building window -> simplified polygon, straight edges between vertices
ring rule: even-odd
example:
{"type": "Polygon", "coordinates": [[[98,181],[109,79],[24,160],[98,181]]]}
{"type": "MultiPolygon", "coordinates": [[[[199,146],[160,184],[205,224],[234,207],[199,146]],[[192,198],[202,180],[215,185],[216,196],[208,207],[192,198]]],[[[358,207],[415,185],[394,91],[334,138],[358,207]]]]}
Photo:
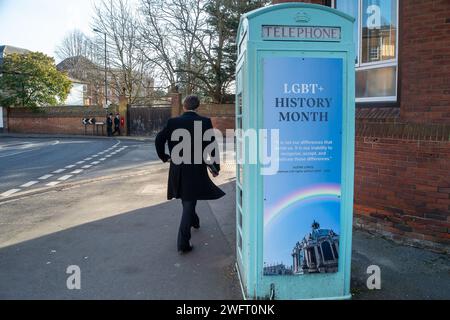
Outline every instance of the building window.
{"type": "Polygon", "coordinates": [[[326,241],[322,243],[321,246],[323,254],[323,257],[325,261],[331,261],[335,260],[335,259],[333,255],[331,246],[329,242],[327,241],[326,241]]]}
{"type": "Polygon", "coordinates": [[[397,102],[398,70],[398,0],[335,0],[334,3],[335,8],[356,18],[354,34],[357,54],[356,61],[356,101],[360,103],[367,102],[397,102]]]}
{"type": "Polygon", "coordinates": [[[332,246],[333,252],[336,259],[340,258],[339,257],[338,251],[335,243],[333,243],[332,246]]]}

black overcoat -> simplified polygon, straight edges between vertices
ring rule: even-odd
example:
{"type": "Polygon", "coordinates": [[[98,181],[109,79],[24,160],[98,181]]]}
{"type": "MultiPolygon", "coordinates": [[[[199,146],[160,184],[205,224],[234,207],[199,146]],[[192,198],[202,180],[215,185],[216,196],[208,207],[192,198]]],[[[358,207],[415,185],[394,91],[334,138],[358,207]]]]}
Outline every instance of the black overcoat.
{"type": "MultiPolygon", "coordinates": [[[[206,130],[213,128],[211,120],[207,117],[203,117],[194,112],[185,112],[182,116],[169,119],[164,129],[158,133],[155,142],[156,150],[159,157],[163,162],[167,162],[172,157],[166,153],[165,146],[167,142],[170,155],[173,149],[180,141],[172,141],[172,133],[178,129],[185,129],[190,133],[191,141],[191,163],[186,163],[176,164],[171,160],[169,172],[167,196],[169,200],[174,198],[185,200],[214,200],[222,197],[226,194],[213,183],[209,177],[207,170],[207,166],[202,156],[202,163],[200,164],[194,164],[194,122],[202,123],[202,137],[206,130]]],[[[202,155],[206,147],[212,142],[206,141],[202,143],[202,155]]],[[[220,163],[214,163],[216,170],[220,172],[220,163]]]]}

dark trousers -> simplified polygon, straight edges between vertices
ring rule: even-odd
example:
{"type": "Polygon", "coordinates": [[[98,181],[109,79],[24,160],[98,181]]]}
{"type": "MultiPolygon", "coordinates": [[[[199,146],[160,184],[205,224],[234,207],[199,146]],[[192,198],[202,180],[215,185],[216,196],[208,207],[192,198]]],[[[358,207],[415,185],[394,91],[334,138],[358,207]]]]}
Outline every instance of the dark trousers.
{"type": "Polygon", "coordinates": [[[178,240],[177,242],[178,250],[184,250],[190,247],[191,232],[191,227],[199,225],[199,218],[195,211],[197,200],[189,201],[182,200],[183,211],[178,234],[178,240]]]}
{"type": "Polygon", "coordinates": [[[112,136],[112,127],[107,127],[107,135],[108,137],[112,136]]]}
{"type": "Polygon", "coordinates": [[[114,134],[118,133],[119,137],[121,134],[120,127],[118,126],[116,126],[113,133],[114,134]]]}

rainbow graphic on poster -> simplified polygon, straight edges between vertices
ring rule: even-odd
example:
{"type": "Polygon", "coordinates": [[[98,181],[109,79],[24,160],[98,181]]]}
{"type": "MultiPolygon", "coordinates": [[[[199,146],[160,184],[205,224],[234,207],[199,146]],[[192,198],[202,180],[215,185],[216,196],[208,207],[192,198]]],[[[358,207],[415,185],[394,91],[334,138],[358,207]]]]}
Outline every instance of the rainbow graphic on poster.
{"type": "Polygon", "coordinates": [[[310,188],[296,191],[289,195],[281,199],[271,208],[265,211],[264,218],[264,226],[267,227],[277,222],[277,219],[282,218],[283,214],[287,212],[287,208],[298,205],[304,205],[311,202],[316,202],[329,201],[340,202],[341,198],[341,189],[340,185],[334,184],[324,184],[322,185],[314,186],[310,188]]]}

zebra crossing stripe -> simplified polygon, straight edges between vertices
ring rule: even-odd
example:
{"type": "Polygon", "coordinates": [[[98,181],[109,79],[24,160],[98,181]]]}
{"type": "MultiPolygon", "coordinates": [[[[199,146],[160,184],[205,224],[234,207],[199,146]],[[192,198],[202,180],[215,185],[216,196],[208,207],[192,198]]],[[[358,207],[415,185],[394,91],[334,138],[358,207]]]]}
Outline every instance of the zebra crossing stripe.
{"type": "Polygon", "coordinates": [[[9,190],[1,194],[0,196],[5,197],[7,197],[15,193],[20,191],[22,189],[12,189],[10,190],[9,190]]]}
{"type": "Polygon", "coordinates": [[[46,186],[55,186],[60,183],[62,182],[60,181],[52,181],[54,182],[47,183],[46,186]]]}
{"type": "Polygon", "coordinates": [[[54,175],[52,174],[47,174],[49,175],[45,175],[37,179],[40,180],[46,180],[54,175]]]}
{"type": "Polygon", "coordinates": [[[64,181],[67,180],[73,176],[71,175],[65,175],[57,179],[60,181],[64,181]]]}
{"type": "Polygon", "coordinates": [[[28,182],[20,186],[21,187],[26,188],[38,183],[40,181],[31,181],[29,182],[28,182]]]}

